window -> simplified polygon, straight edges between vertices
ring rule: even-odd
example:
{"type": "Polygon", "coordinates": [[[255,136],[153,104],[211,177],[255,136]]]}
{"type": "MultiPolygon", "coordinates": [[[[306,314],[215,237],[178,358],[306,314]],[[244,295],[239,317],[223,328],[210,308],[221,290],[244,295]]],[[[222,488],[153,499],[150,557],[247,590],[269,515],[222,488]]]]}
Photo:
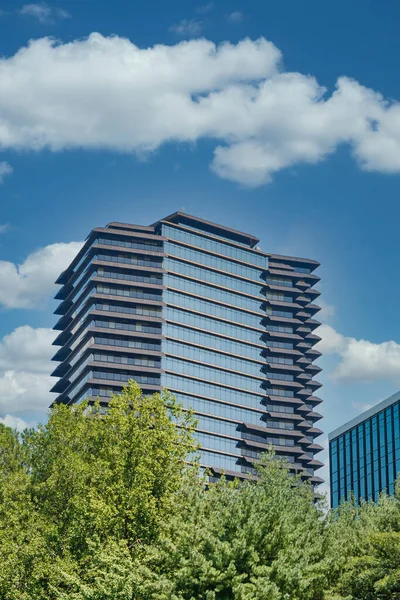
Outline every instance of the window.
{"type": "Polygon", "coordinates": [[[294,348],[294,344],[289,342],[284,342],[272,340],[268,340],[266,344],[267,347],[285,349],[292,349],[294,348]]]}
{"type": "Polygon", "coordinates": [[[136,339],[132,339],[116,338],[96,335],[94,339],[96,344],[108,346],[132,348],[147,350],[160,351],[161,347],[160,342],[147,341],[136,339]]]}
{"type": "Polygon", "coordinates": [[[162,262],[155,257],[146,255],[118,254],[99,253],[93,257],[94,260],[98,260],[115,263],[132,265],[145,266],[152,268],[162,268],[162,262]]]}
{"type": "Polygon", "coordinates": [[[294,428],[294,422],[292,421],[283,421],[271,420],[267,420],[267,427],[270,428],[275,428],[289,430],[293,430],[294,428]]]}
{"type": "Polygon", "coordinates": [[[292,334],[293,332],[293,328],[294,327],[277,325],[268,324],[264,327],[267,331],[284,333],[288,333],[292,334]]]}
{"type": "Polygon", "coordinates": [[[228,322],[216,320],[210,317],[192,313],[175,307],[167,306],[163,312],[164,317],[167,321],[175,324],[191,326],[203,330],[208,333],[214,333],[224,335],[228,337],[234,338],[239,341],[248,341],[254,344],[261,344],[260,340],[261,332],[256,330],[250,329],[239,325],[237,326],[228,322]]]}
{"type": "Polygon", "coordinates": [[[270,307],[266,307],[265,310],[266,314],[268,314],[272,316],[275,316],[287,318],[293,318],[293,313],[289,311],[279,310],[273,309],[270,307]]]}
{"type": "Polygon", "coordinates": [[[283,293],[275,292],[266,292],[265,295],[266,298],[271,300],[285,302],[292,303],[293,301],[293,297],[291,296],[284,295],[283,293]]]}
{"type": "Polygon", "coordinates": [[[176,341],[168,340],[162,342],[163,352],[166,354],[184,358],[191,359],[204,365],[207,364],[212,367],[219,367],[261,378],[263,375],[261,371],[262,364],[257,363],[226,355],[217,353],[210,350],[203,349],[178,342],[176,341]]]}
{"type": "Polygon", "coordinates": [[[157,307],[147,306],[143,305],[133,306],[127,306],[115,304],[109,304],[96,302],[90,310],[97,310],[107,312],[119,313],[124,314],[130,314],[147,316],[156,317],[161,317],[161,308],[157,307]]]}
{"type": "Polygon", "coordinates": [[[275,445],[292,447],[296,444],[295,443],[293,439],[286,438],[272,437],[267,437],[267,443],[275,445]]]}
{"type": "Polygon", "coordinates": [[[246,250],[212,239],[203,236],[199,233],[193,233],[165,225],[163,225],[163,234],[170,239],[180,241],[184,243],[235,259],[256,265],[263,269],[267,268],[267,257],[261,254],[256,251],[246,250]]]}
{"type": "Polygon", "coordinates": [[[208,349],[214,349],[225,352],[248,358],[251,360],[258,361],[262,360],[261,353],[261,348],[235,340],[227,339],[183,326],[172,323],[166,323],[163,327],[164,335],[169,339],[181,342],[185,341],[199,346],[203,346],[208,349]]]}
{"type": "Polygon", "coordinates": [[[162,242],[160,243],[154,240],[143,240],[145,239],[132,240],[132,238],[124,238],[122,237],[117,239],[111,238],[99,237],[98,239],[94,240],[94,244],[108,245],[131,248],[135,248],[145,250],[149,250],[157,252],[163,252],[162,242]]]}
{"type": "Polygon", "coordinates": [[[142,384],[160,385],[160,377],[152,374],[148,375],[136,374],[125,372],[111,372],[103,371],[96,369],[92,371],[91,376],[94,379],[102,379],[112,381],[128,382],[130,380],[134,379],[137,383],[142,384]]]}
{"type": "Polygon", "coordinates": [[[159,359],[152,358],[148,357],[138,356],[132,356],[120,354],[106,354],[97,352],[93,356],[93,360],[97,362],[132,365],[160,368],[161,364],[159,359]]]}
{"type": "MultiPolygon", "coordinates": [[[[175,395],[178,402],[188,409],[192,409],[197,413],[203,413],[232,420],[249,423],[256,424],[262,423],[261,418],[265,413],[261,410],[257,411],[249,407],[239,406],[232,403],[228,404],[215,399],[203,398],[199,398],[180,393],[176,393],[175,395]]],[[[171,388],[172,383],[167,375],[165,382],[168,388],[171,388]]],[[[228,423],[230,428],[233,424],[237,428],[236,424],[228,423]]],[[[201,416],[199,419],[207,418],[201,416]]]]}
{"type": "Polygon", "coordinates": [[[99,318],[97,318],[91,322],[95,327],[112,329],[124,331],[131,331],[156,334],[161,334],[161,327],[157,324],[150,324],[139,322],[131,322],[127,323],[120,321],[106,320],[102,320],[99,318]]]}
{"type": "Polygon", "coordinates": [[[192,311],[197,311],[218,318],[231,321],[231,322],[240,324],[257,329],[261,329],[261,323],[262,315],[261,310],[258,314],[252,314],[248,312],[212,302],[212,301],[195,298],[180,293],[167,290],[164,294],[163,299],[165,303],[181,308],[185,308],[192,311]]]}
{"type": "Polygon", "coordinates": [[[163,281],[165,286],[173,291],[190,294],[210,300],[215,300],[232,307],[245,308],[254,312],[260,312],[261,316],[263,312],[260,307],[263,299],[260,295],[260,299],[248,297],[234,292],[230,292],[225,289],[221,289],[199,282],[187,279],[183,277],[169,273],[165,273],[163,281]]]}
{"type": "Polygon", "coordinates": [[[294,397],[294,393],[292,390],[288,390],[281,388],[270,388],[266,390],[266,393],[270,395],[288,397],[294,397]]]}
{"type": "Polygon", "coordinates": [[[262,283],[261,279],[259,285],[257,282],[251,283],[250,281],[239,279],[233,276],[216,272],[203,267],[196,266],[179,261],[172,258],[166,258],[164,261],[164,267],[168,273],[172,273],[176,275],[185,275],[201,282],[207,282],[224,288],[228,290],[233,290],[255,296],[260,294],[262,283]]]}
{"type": "Polygon", "coordinates": [[[165,243],[165,251],[169,256],[178,258],[219,270],[250,279],[259,280],[262,272],[260,269],[254,268],[216,256],[190,248],[169,242],[165,243]]]}
{"type": "Polygon", "coordinates": [[[163,361],[163,367],[166,371],[178,374],[196,377],[203,381],[208,381],[239,388],[240,389],[262,393],[261,384],[263,380],[257,380],[249,376],[229,372],[221,371],[217,369],[200,364],[191,363],[187,361],[167,356],[163,361]]]}
{"type": "Polygon", "coordinates": [[[282,357],[278,356],[267,356],[266,360],[267,360],[268,363],[280,364],[289,365],[293,365],[295,361],[291,358],[282,357]]]}
{"type": "Polygon", "coordinates": [[[195,380],[173,373],[163,374],[162,385],[174,392],[192,394],[212,399],[223,400],[252,408],[261,408],[261,398],[256,395],[238,390],[222,387],[216,384],[200,380],[195,380]]]}
{"type": "Polygon", "coordinates": [[[280,286],[294,287],[293,286],[293,281],[290,279],[282,277],[276,276],[271,276],[273,275],[265,277],[265,281],[269,284],[280,286]]]}
{"type": "Polygon", "coordinates": [[[292,414],[294,413],[294,409],[292,406],[288,406],[279,404],[269,404],[268,402],[267,406],[267,410],[271,412],[278,412],[292,414]]]}
{"type": "Polygon", "coordinates": [[[269,379],[276,380],[293,382],[294,380],[294,376],[289,374],[266,371],[265,372],[265,376],[269,379]]]}
{"type": "Polygon", "coordinates": [[[115,279],[120,280],[140,282],[146,283],[150,283],[160,285],[162,284],[162,275],[155,274],[153,273],[149,274],[140,272],[136,274],[121,272],[114,271],[107,268],[98,267],[96,272],[94,272],[93,276],[97,276],[103,278],[115,279]]]}
{"type": "Polygon", "coordinates": [[[121,287],[117,285],[110,283],[109,285],[97,284],[93,291],[100,294],[111,295],[134,298],[147,299],[151,300],[162,301],[162,297],[160,293],[150,290],[146,289],[142,289],[134,287],[121,287]]]}

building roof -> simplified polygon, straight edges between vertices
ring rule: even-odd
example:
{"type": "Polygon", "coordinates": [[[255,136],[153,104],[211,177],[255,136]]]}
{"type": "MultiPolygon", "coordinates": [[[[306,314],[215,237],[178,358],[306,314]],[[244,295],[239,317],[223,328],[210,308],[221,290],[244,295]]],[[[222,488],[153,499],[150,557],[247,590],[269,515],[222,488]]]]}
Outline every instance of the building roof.
{"type": "MultiPolygon", "coordinates": [[[[191,221],[193,224],[198,223],[215,230],[235,238],[243,243],[247,244],[251,247],[253,247],[259,242],[258,238],[250,234],[246,233],[214,223],[186,213],[184,212],[178,211],[160,220],[173,223],[186,222],[190,224],[191,221]]],[[[157,225],[158,221],[152,225],[157,225]]]]}
{"type": "MultiPolygon", "coordinates": [[[[311,271],[321,264],[313,259],[279,255],[263,252],[257,246],[259,239],[251,234],[245,233],[186,213],[181,211],[178,211],[148,226],[118,222],[111,222],[105,227],[97,227],[92,230],[86,238],[85,242],[80,250],[70,264],[61,274],[55,282],[62,285],[65,279],[75,267],[90,246],[92,241],[96,234],[101,233],[125,234],[130,236],[147,237],[162,241],[166,239],[157,233],[156,225],[165,222],[177,225],[190,226],[200,225],[206,233],[217,235],[220,234],[232,243],[244,244],[261,255],[276,261],[282,259],[296,263],[303,263],[310,267],[311,271]]],[[[320,294],[314,290],[309,288],[308,293],[320,294]]],[[[310,303],[305,308],[309,309],[314,306],[310,303]]],[[[272,264],[271,269],[277,268],[272,264]]],[[[308,274],[307,277],[313,277],[319,279],[308,274]]],[[[318,352],[313,350],[312,353],[315,354],[318,352]]]]}
{"type": "Polygon", "coordinates": [[[377,404],[341,426],[330,433],[329,433],[328,437],[329,441],[330,441],[340,436],[344,433],[350,430],[384,410],[399,401],[400,401],[400,391],[399,391],[382,401],[377,404]]]}

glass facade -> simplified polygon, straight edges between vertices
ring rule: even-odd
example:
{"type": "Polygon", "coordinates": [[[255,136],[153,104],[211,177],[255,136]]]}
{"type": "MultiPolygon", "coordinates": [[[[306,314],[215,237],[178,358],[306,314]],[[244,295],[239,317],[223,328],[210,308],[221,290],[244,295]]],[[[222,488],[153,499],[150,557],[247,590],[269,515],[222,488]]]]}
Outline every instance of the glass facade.
{"type": "Polygon", "coordinates": [[[59,378],[52,391],[58,394],[56,401],[70,404],[98,397],[105,407],[112,393],[120,391],[126,381],[134,378],[147,394],[165,388],[173,392],[184,407],[193,409],[198,420],[197,435],[201,448],[201,465],[212,469],[217,477],[224,470],[228,476],[252,476],[261,452],[272,444],[277,454],[288,459],[294,469],[315,486],[322,480],[314,473],[322,464],[313,456],[322,449],[314,440],[322,433],[314,424],[321,418],[315,408],[321,401],[314,393],[321,385],[311,379],[320,369],[311,363],[320,355],[311,348],[320,339],[312,333],[319,324],[314,318],[316,312],[314,284],[320,279],[312,273],[318,265],[315,261],[263,253],[256,246],[258,240],[252,236],[181,213],[176,213],[147,228],[112,222],[105,228],[93,230],[79,254],[58,280],[61,288],[56,297],[61,301],[56,313],[61,316],[55,328],[61,332],[54,343],[60,347],[54,358],[59,364],[52,375],[59,378]]]}
{"type": "Polygon", "coordinates": [[[400,418],[399,414],[400,400],[400,393],[399,392],[329,435],[331,502],[332,507],[336,508],[341,501],[349,499],[353,494],[356,501],[365,500],[377,500],[380,492],[385,491],[390,494],[394,494],[394,483],[400,472],[400,418]]]}

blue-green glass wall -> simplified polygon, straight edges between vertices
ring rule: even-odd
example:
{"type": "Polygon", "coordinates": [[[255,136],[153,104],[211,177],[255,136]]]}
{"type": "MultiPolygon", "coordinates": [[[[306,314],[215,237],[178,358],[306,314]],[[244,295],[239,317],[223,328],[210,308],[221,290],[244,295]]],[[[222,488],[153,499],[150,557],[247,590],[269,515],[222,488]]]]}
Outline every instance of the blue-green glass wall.
{"type": "Polygon", "coordinates": [[[386,491],[390,494],[394,494],[394,484],[396,477],[400,472],[400,430],[399,401],[383,411],[359,424],[330,442],[331,500],[332,507],[336,508],[342,500],[347,500],[354,494],[356,501],[365,500],[377,500],[380,492],[386,491]]]}

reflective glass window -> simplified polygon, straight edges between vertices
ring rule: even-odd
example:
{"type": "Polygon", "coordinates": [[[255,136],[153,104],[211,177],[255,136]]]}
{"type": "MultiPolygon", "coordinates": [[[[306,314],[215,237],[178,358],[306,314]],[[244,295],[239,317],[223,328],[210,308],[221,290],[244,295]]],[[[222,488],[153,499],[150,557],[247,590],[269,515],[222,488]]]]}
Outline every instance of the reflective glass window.
{"type": "Polygon", "coordinates": [[[209,270],[205,268],[182,262],[167,257],[164,262],[164,268],[169,272],[177,274],[185,275],[194,279],[223,287],[229,290],[234,290],[254,296],[258,295],[260,291],[262,282],[260,280],[260,285],[228,275],[209,270]]]}
{"type": "Polygon", "coordinates": [[[232,258],[256,265],[263,269],[267,269],[267,257],[260,254],[256,251],[246,250],[212,239],[205,237],[200,234],[196,234],[191,232],[178,229],[163,224],[162,234],[172,240],[180,241],[189,245],[194,246],[232,258]]]}
{"type": "Polygon", "coordinates": [[[165,251],[169,257],[175,257],[212,268],[257,281],[261,278],[262,270],[251,267],[216,256],[201,251],[169,242],[165,242],[165,251]]]}

